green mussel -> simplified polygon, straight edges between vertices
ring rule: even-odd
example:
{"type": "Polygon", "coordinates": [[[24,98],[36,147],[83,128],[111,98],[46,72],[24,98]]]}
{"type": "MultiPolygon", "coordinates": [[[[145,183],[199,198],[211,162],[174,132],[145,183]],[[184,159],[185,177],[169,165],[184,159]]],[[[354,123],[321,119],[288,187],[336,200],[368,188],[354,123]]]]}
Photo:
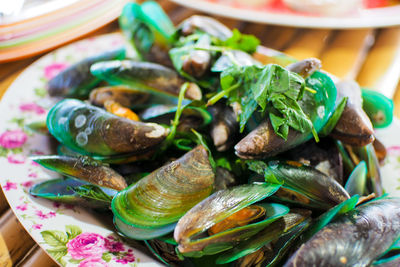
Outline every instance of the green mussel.
{"type": "Polygon", "coordinates": [[[215,37],[221,40],[225,40],[232,36],[232,31],[227,27],[218,21],[210,17],[204,16],[195,15],[186,19],[180,23],[177,28],[178,33],[184,36],[188,36],[197,32],[202,32],[207,34],[213,37],[215,37]]]}
{"type": "Polygon", "coordinates": [[[150,97],[150,95],[142,91],[135,90],[129,87],[123,86],[113,86],[109,87],[102,87],[94,89],[90,94],[89,98],[89,102],[93,105],[103,107],[105,102],[111,100],[116,102],[120,104],[125,107],[132,107],[137,105],[144,104],[150,97]]]}
{"type": "Polygon", "coordinates": [[[87,156],[72,157],[68,156],[48,155],[41,155],[37,156],[32,156],[31,159],[46,168],[57,172],[63,175],[69,176],[86,181],[93,184],[119,191],[127,187],[125,179],[115,171],[106,165],[99,161],[94,160],[87,156]]]}
{"type": "MultiPolygon", "coordinates": [[[[263,158],[267,158],[288,150],[298,145],[307,141],[312,138],[312,133],[302,133],[291,129],[286,140],[276,135],[270,122],[269,119],[260,124],[257,128],[252,131],[235,145],[235,153],[241,158],[248,159],[263,158]]],[[[327,75],[320,72],[316,72],[306,79],[306,86],[312,88],[316,93],[305,92],[303,99],[298,102],[305,114],[307,114],[313,123],[315,129],[318,133],[328,121],[334,110],[337,93],[335,85],[327,75]]]]}
{"type": "Polygon", "coordinates": [[[47,118],[47,125],[51,134],[60,142],[71,149],[85,155],[101,155],[106,156],[130,153],[142,154],[157,147],[165,138],[169,130],[155,123],[146,123],[134,121],[119,117],[107,112],[104,110],[75,99],[66,99],[57,103],[49,112],[47,118]]]}
{"type": "Polygon", "coordinates": [[[198,146],[185,154],[180,158],[154,171],[134,184],[117,194],[112,201],[112,209],[114,216],[114,222],[118,230],[125,235],[134,239],[148,239],[163,235],[173,230],[175,224],[181,216],[199,202],[208,196],[212,192],[215,176],[209,161],[208,153],[203,146],[198,146]]]}
{"type": "Polygon", "coordinates": [[[361,89],[355,81],[342,81],[337,84],[339,98],[348,97],[346,106],[341,116],[331,134],[332,137],[341,141],[344,143],[355,146],[364,146],[374,141],[374,133],[372,124],[362,107],[361,89]]]}
{"type": "Polygon", "coordinates": [[[97,62],[108,60],[119,59],[125,59],[125,48],[120,48],[115,50],[90,57],[78,62],[64,70],[50,80],[47,85],[48,91],[50,96],[56,96],[71,97],[84,98],[88,96],[90,92],[101,80],[90,73],[90,69],[91,65],[97,62]]]}
{"type": "MultiPolygon", "coordinates": [[[[186,81],[178,75],[178,73],[171,69],[158,64],[147,62],[142,62],[127,60],[121,61],[105,61],[94,64],[91,68],[91,73],[97,77],[104,80],[113,85],[118,85],[122,84],[133,88],[134,89],[146,92],[165,95],[167,97],[177,97],[182,86],[186,81]]],[[[189,87],[186,91],[185,98],[193,100],[200,100],[202,97],[201,89],[194,83],[190,83],[189,87]]]]}
{"type": "Polygon", "coordinates": [[[256,234],[268,225],[279,218],[288,213],[289,209],[285,206],[278,204],[273,204],[257,203],[258,206],[265,210],[265,218],[249,224],[241,225],[231,228],[222,228],[222,231],[216,231],[210,230],[218,223],[224,222],[227,218],[257,202],[262,200],[276,192],[280,186],[278,185],[262,183],[255,183],[253,184],[241,185],[223,190],[218,191],[195,206],[190,210],[179,220],[174,232],[174,237],[178,244],[178,249],[183,255],[193,257],[200,257],[203,255],[212,255],[231,248],[241,241],[245,240],[256,234]]]}
{"type": "Polygon", "coordinates": [[[363,108],[367,114],[373,124],[374,128],[383,128],[389,126],[393,120],[393,114],[394,108],[393,101],[382,94],[376,91],[370,90],[363,88],[362,90],[363,108]]]}
{"type": "Polygon", "coordinates": [[[109,210],[111,205],[111,201],[113,197],[117,192],[116,190],[105,188],[97,187],[75,179],[67,178],[57,178],[38,183],[30,188],[29,193],[34,196],[62,203],[75,205],[95,209],[102,209],[109,210]]]}
{"type": "Polygon", "coordinates": [[[373,263],[375,259],[381,255],[391,247],[397,240],[400,235],[400,199],[392,198],[381,198],[361,205],[354,209],[338,217],[325,227],[318,232],[308,241],[301,246],[291,257],[284,266],[286,267],[295,266],[368,266],[373,263]]]}

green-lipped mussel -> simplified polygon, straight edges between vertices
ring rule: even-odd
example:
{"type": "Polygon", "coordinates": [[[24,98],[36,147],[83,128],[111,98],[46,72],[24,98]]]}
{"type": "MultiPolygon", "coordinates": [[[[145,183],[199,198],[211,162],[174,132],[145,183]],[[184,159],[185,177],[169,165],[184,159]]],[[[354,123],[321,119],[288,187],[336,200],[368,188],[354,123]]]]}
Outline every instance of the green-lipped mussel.
{"type": "Polygon", "coordinates": [[[86,155],[115,155],[127,153],[143,153],[153,149],[162,142],[168,133],[168,129],[154,123],[145,123],[133,121],[118,117],[103,110],[97,107],[92,106],[81,101],[73,99],[65,99],[54,106],[49,112],[47,119],[47,125],[51,134],[59,141],[71,149],[86,155]]]}

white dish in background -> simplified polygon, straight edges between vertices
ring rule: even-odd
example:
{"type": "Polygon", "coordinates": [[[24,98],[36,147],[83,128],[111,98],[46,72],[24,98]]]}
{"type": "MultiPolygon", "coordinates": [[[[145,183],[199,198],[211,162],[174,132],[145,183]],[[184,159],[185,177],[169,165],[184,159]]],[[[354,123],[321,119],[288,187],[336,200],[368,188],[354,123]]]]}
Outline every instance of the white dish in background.
{"type": "MultiPolygon", "coordinates": [[[[54,258],[67,266],[92,266],[96,264],[103,266],[159,266],[158,262],[136,249],[123,242],[113,231],[110,217],[107,221],[102,218],[80,208],[56,204],[50,201],[31,197],[28,193],[28,188],[41,180],[55,177],[55,173],[46,170],[27,157],[32,154],[52,154],[49,137],[35,134],[30,136],[24,129],[24,124],[45,119],[47,112],[56,101],[46,96],[45,85],[48,79],[67,66],[86,57],[123,44],[123,39],[120,34],[115,33],[87,39],[66,46],[46,55],[27,68],[15,81],[6,92],[0,104],[0,168],[1,172],[0,183],[12,209],[21,223],[32,236],[34,240],[54,258]]],[[[388,155],[385,165],[382,169],[383,181],[383,186],[389,194],[400,196],[400,142],[398,138],[400,134],[400,122],[396,119],[391,126],[383,130],[378,131],[377,135],[388,148],[388,155]]]]}
{"type": "Polygon", "coordinates": [[[233,4],[239,1],[228,1],[216,0],[212,1],[202,0],[172,0],[172,1],[184,6],[212,14],[258,23],[272,24],[277,25],[310,28],[325,28],[340,29],[359,28],[384,27],[400,25],[400,5],[377,8],[362,8],[357,12],[351,13],[347,15],[339,16],[327,16],[303,13],[285,10],[282,12],[273,8],[266,8],[263,6],[254,6],[250,8],[243,5],[233,4]]]}

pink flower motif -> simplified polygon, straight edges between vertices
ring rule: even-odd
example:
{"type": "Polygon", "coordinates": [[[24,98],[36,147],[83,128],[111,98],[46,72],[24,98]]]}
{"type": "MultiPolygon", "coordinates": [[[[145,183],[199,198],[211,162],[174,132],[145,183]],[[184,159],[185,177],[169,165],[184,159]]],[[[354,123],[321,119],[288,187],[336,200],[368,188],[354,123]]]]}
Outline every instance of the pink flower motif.
{"type": "Polygon", "coordinates": [[[7,181],[7,182],[3,187],[4,190],[8,191],[13,189],[17,189],[17,184],[12,182],[7,181]]]}
{"type": "Polygon", "coordinates": [[[16,209],[23,211],[27,210],[28,205],[27,204],[24,204],[16,206],[16,209]]]}
{"type": "Polygon", "coordinates": [[[389,154],[396,155],[400,155],[400,146],[390,146],[392,147],[388,147],[387,150],[389,154]]]}
{"type": "Polygon", "coordinates": [[[40,166],[37,162],[33,161],[31,161],[31,165],[34,166],[40,166]]]}
{"type": "Polygon", "coordinates": [[[22,155],[18,154],[12,154],[14,155],[9,155],[8,154],[7,159],[10,164],[22,164],[24,163],[26,158],[22,155]]]}
{"type": "Polygon", "coordinates": [[[45,219],[49,218],[48,217],[48,215],[39,210],[36,210],[35,213],[38,218],[42,220],[45,219]]]}
{"type": "Polygon", "coordinates": [[[33,184],[34,182],[30,180],[31,181],[28,181],[21,183],[22,186],[26,188],[30,188],[33,184]]]}
{"type": "Polygon", "coordinates": [[[120,252],[124,251],[124,248],[123,243],[116,241],[111,240],[109,239],[105,239],[105,247],[108,251],[113,252],[120,252]]]}
{"type": "Polygon", "coordinates": [[[28,176],[28,177],[33,178],[37,178],[38,177],[37,173],[31,172],[33,173],[29,173],[28,176]]]}
{"type": "Polygon", "coordinates": [[[48,218],[56,217],[56,212],[50,212],[47,214],[48,218]]]}
{"type": "Polygon", "coordinates": [[[50,80],[51,79],[67,67],[68,67],[68,64],[64,63],[54,63],[45,67],[44,71],[44,75],[46,79],[50,80]]]}
{"type": "Polygon", "coordinates": [[[73,259],[94,258],[100,258],[105,250],[105,242],[104,238],[100,235],[95,233],[82,233],[71,240],[67,243],[67,247],[69,253],[73,259]]]}
{"type": "Polygon", "coordinates": [[[20,105],[19,108],[21,111],[25,112],[33,112],[39,115],[43,114],[47,111],[42,107],[33,102],[30,103],[25,103],[20,105]]]}
{"type": "Polygon", "coordinates": [[[36,230],[40,230],[41,229],[43,225],[41,224],[35,224],[31,227],[36,230]]]}
{"type": "Polygon", "coordinates": [[[7,131],[0,135],[0,146],[5,147],[3,148],[11,149],[21,147],[27,140],[27,135],[21,130],[19,129],[11,131],[7,131]]]}
{"type": "Polygon", "coordinates": [[[79,263],[78,267],[106,267],[110,266],[109,264],[100,258],[87,258],[79,263]]]}
{"type": "Polygon", "coordinates": [[[135,256],[131,253],[127,253],[123,258],[117,259],[116,258],[116,262],[124,264],[129,264],[127,263],[134,262],[136,260],[135,256]]]}
{"type": "Polygon", "coordinates": [[[61,204],[57,202],[53,202],[53,207],[58,208],[60,208],[61,204]]]}

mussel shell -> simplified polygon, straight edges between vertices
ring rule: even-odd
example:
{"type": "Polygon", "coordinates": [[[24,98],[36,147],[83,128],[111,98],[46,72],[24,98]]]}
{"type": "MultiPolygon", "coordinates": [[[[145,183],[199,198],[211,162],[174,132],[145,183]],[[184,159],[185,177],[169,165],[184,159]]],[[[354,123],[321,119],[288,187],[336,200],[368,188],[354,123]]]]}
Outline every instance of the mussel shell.
{"type": "Polygon", "coordinates": [[[133,185],[118,193],[114,198],[112,204],[112,208],[115,218],[128,227],[131,226],[150,229],[162,227],[175,222],[187,211],[211,193],[214,181],[214,174],[211,166],[209,162],[208,153],[203,146],[198,146],[184,155],[179,159],[156,170],[133,185]]]}
{"type": "Polygon", "coordinates": [[[91,65],[97,62],[108,60],[117,59],[125,59],[125,48],[119,48],[114,50],[87,58],[80,61],[62,71],[50,80],[47,85],[48,91],[50,96],[55,96],[76,97],[83,98],[88,96],[90,92],[101,80],[90,73],[90,69],[91,65]]]}
{"type": "Polygon", "coordinates": [[[283,186],[302,194],[313,201],[315,203],[319,203],[320,208],[330,208],[350,198],[349,194],[346,191],[335,179],[326,175],[312,167],[301,164],[301,163],[289,161],[269,161],[266,176],[273,175],[277,179],[283,181],[283,186]]]}
{"type": "Polygon", "coordinates": [[[163,141],[168,133],[168,129],[156,124],[133,121],[113,115],[100,108],[92,106],[81,101],[73,99],[66,99],[56,104],[49,112],[47,118],[47,124],[49,131],[57,140],[71,149],[83,154],[90,155],[104,155],[102,156],[117,155],[127,153],[143,153],[153,149],[163,141]]]}
{"type": "Polygon", "coordinates": [[[393,120],[393,114],[394,108],[393,101],[382,94],[376,91],[370,90],[363,88],[362,91],[362,95],[363,101],[362,105],[364,110],[370,119],[375,129],[376,128],[383,128],[389,126],[393,120]]]}
{"type": "Polygon", "coordinates": [[[350,175],[346,183],[345,188],[347,192],[348,192],[350,196],[357,195],[363,196],[366,190],[367,174],[368,170],[365,161],[361,161],[354,169],[350,175]]]}
{"type": "Polygon", "coordinates": [[[131,107],[136,105],[143,104],[149,99],[150,95],[142,91],[135,90],[129,87],[123,86],[112,86],[110,87],[101,87],[96,89],[91,92],[89,98],[89,102],[93,105],[103,107],[105,102],[109,100],[112,100],[126,107],[131,107]]]}
{"type": "Polygon", "coordinates": [[[321,69],[322,65],[320,60],[315,58],[308,58],[288,65],[288,66],[285,67],[290,71],[294,72],[298,74],[304,78],[306,78],[311,75],[316,71],[318,71],[321,69]]]}
{"type": "MultiPolygon", "coordinates": [[[[276,135],[269,120],[263,122],[255,129],[235,145],[235,153],[241,158],[248,159],[263,158],[267,158],[288,150],[298,145],[307,141],[312,138],[312,133],[303,133],[290,129],[286,140],[276,135]]],[[[313,123],[314,127],[317,132],[326,124],[333,112],[337,95],[336,88],[331,79],[326,75],[320,72],[315,72],[313,75],[306,79],[306,85],[312,89],[316,90],[316,94],[306,92],[303,97],[304,98],[298,102],[305,114],[307,114],[313,123]]]]}
{"type": "Polygon", "coordinates": [[[257,184],[252,184],[242,185],[227,189],[218,191],[209,197],[199,203],[190,210],[179,220],[174,232],[174,238],[179,244],[178,248],[181,253],[190,253],[195,255],[202,254],[214,254],[232,247],[237,242],[257,233],[261,230],[268,224],[282,216],[289,211],[285,206],[277,204],[271,204],[272,206],[265,207],[267,212],[267,218],[260,222],[228,230],[209,237],[201,238],[196,238],[196,236],[202,233],[214,225],[242,209],[273,194],[281,186],[272,184],[261,183],[257,184]]]}
{"type": "Polygon", "coordinates": [[[277,239],[310,217],[312,211],[306,210],[299,210],[294,209],[294,210],[275,221],[261,231],[254,237],[245,241],[240,243],[232,249],[223,253],[218,257],[217,262],[221,264],[231,262],[247,255],[256,251],[265,245],[272,241],[277,239]]]}
{"type": "Polygon", "coordinates": [[[348,97],[346,106],[339,120],[331,134],[332,137],[341,141],[344,143],[355,146],[364,146],[374,141],[374,133],[372,124],[367,115],[362,108],[361,90],[358,84],[354,81],[342,81],[336,84],[339,98],[348,97]]]}
{"type": "MultiPolygon", "coordinates": [[[[158,64],[147,62],[141,62],[129,60],[124,60],[122,61],[105,61],[94,64],[91,68],[91,73],[113,85],[118,85],[122,84],[133,88],[134,89],[150,93],[156,93],[178,97],[181,87],[186,81],[178,75],[178,73],[171,69],[158,64]]],[[[186,92],[185,97],[194,100],[199,100],[203,97],[200,88],[192,82],[186,92]]]]}
{"type": "Polygon", "coordinates": [[[316,169],[333,178],[341,184],[343,184],[343,168],[342,157],[340,153],[333,140],[329,138],[323,138],[317,144],[313,139],[286,152],[282,157],[288,160],[303,162],[304,164],[309,165],[316,168],[316,169]]]}
{"type": "Polygon", "coordinates": [[[206,33],[221,40],[225,40],[232,36],[232,33],[230,29],[218,21],[210,17],[197,15],[194,15],[182,21],[178,26],[177,29],[183,36],[187,36],[199,31],[206,33]]]}
{"type": "Polygon", "coordinates": [[[308,242],[304,243],[288,261],[284,266],[368,266],[380,255],[388,249],[397,239],[400,234],[400,199],[388,198],[371,201],[358,207],[358,208],[339,217],[312,237],[308,242]]]}
{"type": "Polygon", "coordinates": [[[210,128],[210,134],[217,151],[225,151],[229,149],[233,144],[239,133],[239,124],[237,120],[236,115],[231,107],[221,102],[219,102],[214,105],[207,108],[211,114],[213,118],[210,128]]]}
{"type": "Polygon", "coordinates": [[[29,193],[34,196],[62,203],[70,204],[96,209],[110,209],[111,199],[117,192],[117,191],[104,188],[100,189],[110,197],[110,201],[107,201],[98,199],[83,197],[76,193],[72,188],[88,184],[78,180],[67,178],[58,178],[49,180],[36,184],[29,189],[29,193]]]}
{"type": "Polygon", "coordinates": [[[222,54],[216,61],[213,65],[211,69],[211,71],[216,72],[221,72],[230,67],[234,65],[244,66],[248,66],[255,65],[261,66],[261,63],[256,60],[250,55],[247,53],[240,50],[231,50],[227,51],[222,53],[222,54]],[[232,62],[232,58],[234,58],[236,62],[232,62]],[[230,53],[230,55],[229,56],[226,54],[230,53]]]}
{"type": "Polygon", "coordinates": [[[52,155],[48,156],[39,155],[31,157],[32,160],[51,170],[55,171],[63,175],[67,175],[79,179],[86,181],[93,184],[117,190],[122,190],[127,187],[125,179],[111,168],[102,164],[102,163],[85,156],[76,157],[52,155]]]}

